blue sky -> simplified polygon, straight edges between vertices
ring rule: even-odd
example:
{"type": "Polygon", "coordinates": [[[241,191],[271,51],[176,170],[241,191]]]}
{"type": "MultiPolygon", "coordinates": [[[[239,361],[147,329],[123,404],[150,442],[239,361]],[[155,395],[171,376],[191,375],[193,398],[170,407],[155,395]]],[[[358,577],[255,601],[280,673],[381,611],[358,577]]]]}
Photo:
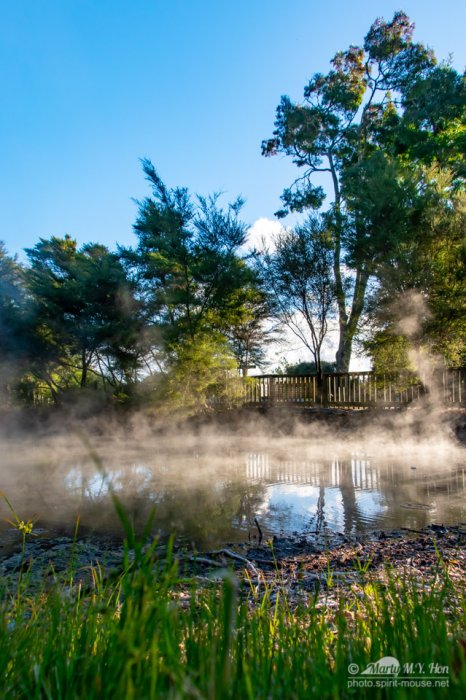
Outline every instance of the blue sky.
{"type": "Polygon", "coordinates": [[[116,241],[129,245],[136,242],[131,230],[137,210],[133,200],[149,193],[137,159],[149,156],[168,186],[184,185],[201,194],[222,190],[232,199],[241,193],[248,199],[243,216],[250,224],[263,217],[271,219],[279,206],[279,193],[294,178],[294,167],[284,159],[264,159],[260,154],[260,141],[272,134],[275,109],[282,93],[299,100],[306,80],[316,71],[326,71],[334,52],[361,41],[377,15],[389,19],[400,6],[416,24],[416,37],[434,48],[439,59],[453,53],[453,65],[462,71],[466,64],[466,4],[461,0],[389,2],[290,0],[170,0],[0,0],[0,86],[3,104],[0,113],[0,237],[12,254],[34,245],[43,236],[71,234],[80,243],[97,240],[113,248],[116,241]]]}

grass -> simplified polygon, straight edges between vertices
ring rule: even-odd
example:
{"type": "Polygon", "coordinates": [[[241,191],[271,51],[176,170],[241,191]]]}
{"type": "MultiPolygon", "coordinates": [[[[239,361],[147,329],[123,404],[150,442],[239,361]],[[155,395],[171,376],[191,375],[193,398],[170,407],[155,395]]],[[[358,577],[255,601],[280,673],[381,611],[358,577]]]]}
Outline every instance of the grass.
{"type": "MultiPolygon", "coordinates": [[[[440,556],[434,585],[424,586],[418,581],[387,570],[385,580],[374,580],[365,565],[360,567],[362,583],[357,592],[348,588],[336,589],[331,571],[326,579],[331,595],[317,593],[299,605],[288,598],[286,586],[280,580],[277,587],[247,585],[247,580],[240,583],[231,571],[222,569],[219,582],[204,583],[180,571],[170,543],[162,557],[155,543],[144,546],[152,523],[138,540],[117,498],[113,499],[126,533],[125,561],[121,572],[108,577],[100,567],[90,567],[86,577],[74,570],[74,551],[71,547],[69,571],[59,576],[49,571],[39,588],[26,569],[12,590],[0,590],[0,696],[6,699],[133,699],[186,698],[216,700],[277,700],[341,698],[453,698],[466,696],[466,660],[463,646],[466,612],[464,583],[453,583],[440,556]],[[430,663],[449,669],[437,678],[448,681],[448,687],[379,687],[394,677],[371,679],[374,687],[355,687],[354,681],[366,677],[350,675],[348,666],[361,670],[385,656],[393,656],[403,664],[426,664],[420,679],[433,676],[427,671],[430,663]]],[[[31,533],[7,502],[22,540],[23,555],[25,540],[31,533]]]]}
{"type": "Polygon", "coordinates": [[[74,698],[135,698],[281,699],[306,698],[384,697],[417,698],[462,697],[466,683],[466,663],[458,642],[465,630],[464,592],[455,588],[440,565],[438,583],[432,588],[420,588],[417,581],[390,573],[384,585],[368,578],[358,597],[341,591],[338,608],[330,610],[317,595],[304,605],[291,607],[282,588],[273,603],[270,589],[239,596],[238,583],[231,571],[223,571],[221,584],[203,586],[193,580],[182,579],[170,547],[163,559],[158,559],[153,548],[145,551],[133,536],[134,561],[128,557],[123,572],[110,582],[97,566],[90,571],[89,585],[76,584],[72,572],[28,595],[28,574],[22,578],[21,592],[2,594],[0,634],[1,698],[49,698],[55,700],[74,698]],[[361,670],[384,656],[393,656],[403,662],[448,665],[449,688],[348,688],[348,664],[357,664],[361,670]]]}

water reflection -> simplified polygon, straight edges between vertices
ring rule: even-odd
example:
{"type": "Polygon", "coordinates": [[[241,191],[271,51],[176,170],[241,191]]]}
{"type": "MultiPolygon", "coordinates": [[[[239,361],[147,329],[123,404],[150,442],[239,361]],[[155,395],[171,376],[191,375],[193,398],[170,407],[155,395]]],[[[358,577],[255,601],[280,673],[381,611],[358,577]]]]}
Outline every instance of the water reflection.
{"type": "Polygon", "coordinates": [[[42,527],[71,529],[79,512],[84,529],[114,531],[120,527],[111,502],[111,489],[121,499],[130,519],[137,528],[142,527],[152,508],[156,508],[156,526],[160,533],[175,532],[195,544],[204,546],[226,541],[243,540],[256,534],[255,517],[265,534],[316,532],[326,528],[334,531],[352,533],[372,529],[401,527],[420,528],[432,522],[451,523],[465,520],[465,468],[457,461],[446,467],[423,457],[404,459],[380,458],[364,453],[317,456],[310,451],[308,442],[297,442],[286,448],[261,445],[256,451],[246,443],[241,450],[235,442],[223,441],[211,447],[193,443],[184,448],[160,444],[149,451],[138,445],[126,445],[103,462],[104,475],[83,453],[57,457],[52,463],[45,460],[33,466],[26,456],[11,458],[3,470],[0,488],[6,492],[22,517],[36,517],[42,527]]]}

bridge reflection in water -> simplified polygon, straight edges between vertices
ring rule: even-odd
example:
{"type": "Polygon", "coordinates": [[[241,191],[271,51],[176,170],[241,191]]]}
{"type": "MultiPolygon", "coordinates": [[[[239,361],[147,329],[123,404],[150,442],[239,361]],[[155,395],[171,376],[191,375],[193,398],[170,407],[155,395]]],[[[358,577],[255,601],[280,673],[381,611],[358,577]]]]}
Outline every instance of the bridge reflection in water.
{"type": "MultiPolygon", "coordinates": [[[[33,462],[31,448],[6,449],[2,488],[20,514],[35,514],[40,527],[74,532],[78,511],[81,525],[95,531],[115,532],[121,527],[110,495],[110,486],[118,496],[135,527],[143,529],[152,510],[156,508],[156,527],[160,533],[178,533],[201,546],[216,546],[226,542],[241,541],[256,532],[255,518],[266,535],[327,528],[348,533],[399,527],[420,528],[431,523],[457,523],[466,521],[466,482],[463,450],[453,447],[436,451],[436,443],[422,451],[415,446],[409,455],[401,444],[388,454],[383,444],[374,448],[374,453],[345,449],[335,440],[316,447],[308,438],[257,438],[232,436],[208,443],[201,438],[182,443],[158,438],[153,445],[130,443],[110,449],[106,457],[104,478],[88,454],[83,454],[80,446],[71,454],[67,443],[66,452],[54,461],[33,462]]],[[[9,514],[5,508],[0,511],[0,535],[9,514]]]]}
{"type": "Polygon", "coordinates": [[[348,460],[333,459],[327,462],[319,461],[278,461],[272,460],[270,454],[252,453],[247,455],[246,470],[246,476],[248,480],[255,480],[270,483],[306,484],[314,486],[321,486],[324,478],[326,487],[339,487],[342,481],[347,481],[349,469],[353,487],[357,489],[377,489],[379,482],[379,471],[368,459],[355,457],[348,460]]]}
{"type": "Polygon", "coordinates": [[[249,453],[246,458],[246,480],[266,487],[266,494],[260,512],[271,532],[277,528],[277,522],[284,529],[320,529],[325,526],[333,530],[340,529],[347,533],[367,530],[372,528],[407,527],[420,528],[432,522],[459,522],[465,515],[466,473],[464,467],[438,468],[429,463],[415,465],[405,460],[374,460],[364,455],[357,455],[342,459],[301,460],[275,459],[268,453],[249,453]]]}

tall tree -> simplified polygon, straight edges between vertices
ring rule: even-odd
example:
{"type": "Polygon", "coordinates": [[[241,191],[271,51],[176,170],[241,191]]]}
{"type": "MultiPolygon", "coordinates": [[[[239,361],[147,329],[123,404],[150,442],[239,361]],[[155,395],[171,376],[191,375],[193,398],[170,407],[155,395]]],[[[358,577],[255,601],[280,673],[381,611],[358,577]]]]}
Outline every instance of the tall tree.
{"type": "Polygon", "coordinates": [[[62,387],[76,384],[83,388],[88,385],[91,376],[115,390],[132,380],[139,364],[141,332],[140,316],[133,288],[117,255],[98,244],[88,244],[77,250],[76,241],[66,236],[62,238],[41,239],[34,248],[26,250],[31,264],[26,273],[27,288],[31,298],[30,324],[46,350],[38,371],[49,385],[55,398],[62,387]]]}
{"type": "Polygon", "coordinates": [[[275,314],[301,341],[310,350],[317,373],[322,372],[322,348],[329,331],[329,322],[335,311],[336,292],[332,271],[332,238],[325,220],[316,216],[308,218],[306,222],[292,230],[283,229],[275,238],[273,249],[265,252],[262,257],[263,277],[267,282],[268,289],[275,314]]]}
{"type": "MultiPolygon", "coordinates": [[[[296,104],[284,96],[277,110],[274,137],[263,142],[262,149],[265,156],[283,153],[292,157],[295,164],[305,171],[283,194],[284,209],[277,213],[282,216],[289,212],[321,207],[325,197],[322,186],[314,184],[315,175],[329,173],[331,184],[332,201],[326,215],[332,232],[333,266],[339,320],[340,338],[336,356],[337,370],[348,370],[353,341],[364,306],[369,278],[375,271],[376,259],[386,241],[374,236],[375,222],[362,217],[348,200],[345,178],[349,170],[355,178],[360,174],[379,176],[373,170],[371,160],[387,153],[393,144],[393,130],[399,126],[399,116],[404,107],[403,98],[414,90],[414,86],[431,75],[436,62],[432,52],[412,39],[414,26],[403,12],[397,12],[390,23],[378,18],[369,31],[362,47],[351,46],[347,51],[337,53],[332,62],[332,69],[327,75],[315,74],[304,90],[304,102],[296,104]]],[[[360,198],[365,194],[361,186],[360,198]]]]}
{"type": "Polygon", "coordinates": [[[247,227],[239,218],[243,200],[238,199],[225,209],[220,207],[218,195],[193,199],[185,188],[168,189],[149,160],[143,160],[143,169],[152,189],[152,195],[139,203],[139,214],[134,228],[139,240],[136,250],[123,250],[122,254],[135,271],[150,324],[158,331],[157,336],[163,349],[170,353],[173,347],[179,347],[183,341],[193,342],[209,333],[230,336],[251,317],[251,301],[258,292],[256,275],[239,251],[246,238],[247,227]]]}

